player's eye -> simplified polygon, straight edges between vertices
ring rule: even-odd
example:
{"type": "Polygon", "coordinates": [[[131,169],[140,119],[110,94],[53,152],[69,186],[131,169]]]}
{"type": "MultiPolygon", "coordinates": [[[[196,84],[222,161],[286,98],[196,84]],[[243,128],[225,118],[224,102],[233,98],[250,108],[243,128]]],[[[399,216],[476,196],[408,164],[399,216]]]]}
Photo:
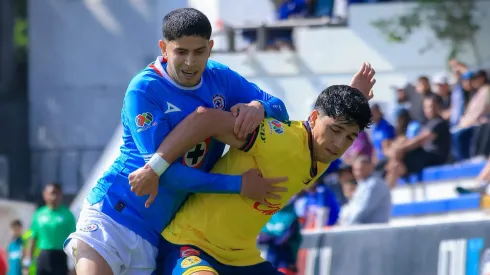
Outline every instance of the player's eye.
{"type": "Polygon", "coordinates": [[[197,53],[195,54],[199,55],[201,55],[206,51],[202,50],[199,50],[195,52],[197,53]]]}
{"type": "Polygon", "coordinates": [[[335,133],[339,133],[340,132],[339,129],[333,128],[335,127],[330,127],[331,131],[333,131],[335,133]]]}

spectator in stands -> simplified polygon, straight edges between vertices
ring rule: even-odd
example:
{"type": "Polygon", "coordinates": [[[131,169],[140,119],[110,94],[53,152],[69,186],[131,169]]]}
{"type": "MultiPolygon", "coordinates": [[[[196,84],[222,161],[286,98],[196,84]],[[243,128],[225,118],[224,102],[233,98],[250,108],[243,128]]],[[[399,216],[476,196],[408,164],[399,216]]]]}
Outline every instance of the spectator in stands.
{"type": "MultiPolygon", "coordinates": [[[[395,134],[395,138],[387,143],[383,148],[383,153],[388,156],[394,147],[395,148],[404,142],[408,139],[413,138],[419,133],[421,126],[419,122],[411,119],[409,112],[405,109],[400,109],[396,115],[395,134]]],[[[376,167],[376,171],[381,172],[382,176],[385,176],[385,167],[389,160],[390,159],[386,158],[384,160],[377,163],[376,167]]],[[[391,189],[395,186],[390,185],[391,189]]]]}
{"type": "Polygon", "coordinates": [[[357,182],[357,187],[351,199],[347,205],[342,208],[340,219],[340,225],[366,224],[377,223],[386,223],[390,220],[392,205],[390,191],[384,180],[375,173],[374,172],[374,167],[368,156],[360,156],[355,160],[353,167],[354,176],[357,182]]]}
{"type": "Polygon", "coordinates": [[[67,257],[63,249],[63,244],[69,234],[75,231],[76,222],[75,218],[69,209],[61,204],[62,198],[62,188],[60,184],[56,183],[49,183],[44,189],[43,194],[43,198],[46,205],[40,208],[34,213],[31,226],[32,234],[23,263],[24,267],[29,267],[33,258],[34,249],[37,245],[41,251],[37,259],[37,274],[46,275],[68,275],[67,257]]]}
{"type": "Polygon", "coordinates": [[[262,230],[258,238],[258,244],[267,245],[267,250],[266,259],[274,265],[278,270],[286,275],[293,275],[297,273],[296,263],[298,252],[302,241],[301,228],[298,217],[295,212],[294,203],[292,200],[282,209],[271,217],[269,221],[262,230]]]}
{"type": "Polygon", "coordinates": [[[357,184],[355,181],[352,171],[352,166],[346,165],[344,164],[339,168],[338,173],[338,180],[341,187],[342,194],[340,198],[338,200],[341,206],[342,206],[348,203],[348,202],[351,198],[357,184]]]}
{"type": "Polygon", "coordinates": [[[340,206],[333,191],[327,186],[321,182],[318,181],[312,185],[298,196],[295,203],[296,212],[303,226],[303,227],[311,229],[316,228],[322,228],[326,226],[331,226],[335,224],[338,218],[340,206]]]}
{"type": "Polygon", "coordinates": [[[19,220],[15,220],[11,222],[12,239],[8,247],[8,275],[22,275],[22,267],[23,245],[23,240],[22,236],[23,230],[22,222],[19,220]]]}
{"type": "Polygon", "coordinates": [[[374,149],[374,163],[384,163],[385,159],[384,152],[391,141],[395,138],[395,134],[394,127],[386,120],[384,118],[383,112],[378,104],[373,104],[371,108],[372,114],[373,125],[372,130],[372,141],[374,149]]]}
{"type": "Polygon", "coordinates": [[[387,170],[386,178],[389,185],[393,187],[401,176],[406,176],[412,173],[418,173],[428,166],[438,165],[446,163],[448,159],[450,150],[450,135],[448,123],[439,115],[440,107],[440,97],[433,95],[424,98],[424,112],[427,118],[427,122],[424,125],[421,132],[415,137],[407,139],[397,144],[393,145],[387,155],[389,156],[389,163],[385,166],[387,170]]]}
{"type": "Polygon", "coordinates": [[[406,110],[410,109],[411,105],[411,102],[409,101],[409,97],[407,93],[406,88],[401,86],[393,86],[392,88],[395,90],[396,94],[396,104],[395,113],[399,111],[401,109],[406,109],[406,110]]]}
{"type": "Polygon", "coordinates": [[[449,63],[452,71],[456,78],[456,82],[452,89],[451,94],[451,106],[450,117],[449,121],[451,126],[454,126],[458,124],[460,119],[464,112],[469,92],[466,92],[463,87],[463,84],[466,80],[466,88],[471,87],[469,80],[470,81],[471,74],[469,74],[466,65],[456,60],[450,60],[449,63]]]}
{"type": "Polygon", "coordinates": [[[452,129],[452,146],[454,159],[458,161],[470,158],[470,149],[471,141],[475,128],[479,126],[480,124],[488,122],[488,116],[490,113],[490,87],[487,75],[485,71],[481,70],[471,75],[471,85],[476,91],[469,101],[466,111],[455,128],[452,129]]]}
{"type": "Polygon", "coordinates": [[[428,77],[424,76],[420,76],[417,81],[416,88],[415,86],[416,93],[412,94],[409,98],[410,104],[410,110],[409,108],[410,115],[414,120],[418,121],[423,124],[428,120],[424,114],[423,102],[425,97],[430,96],[434,94],[431,89],[430,81],[429,81],[428,77]]]}
{"type": "Polygon", "coordinates": [[[438,74],[433,77],[433,83],[435,86],[435,93],[441,97],[441,109],[440,114],[443,119],[448,120],[449,120],[451,113],[451,92],[449,83],[448,79],[446,75],[441,73],[442,74],[438,74]]]}
{"type": "Polygon", "coordinates": [[[361,155],[369,156],[371,158],[373,154],[373,147],[369,138],[369,137],[365,131],[361,131],[358,136],[351,146],[349,147],[342,157],[344,163],[349,164],[347,165],[352,165],[356,158],[361,155]]]}

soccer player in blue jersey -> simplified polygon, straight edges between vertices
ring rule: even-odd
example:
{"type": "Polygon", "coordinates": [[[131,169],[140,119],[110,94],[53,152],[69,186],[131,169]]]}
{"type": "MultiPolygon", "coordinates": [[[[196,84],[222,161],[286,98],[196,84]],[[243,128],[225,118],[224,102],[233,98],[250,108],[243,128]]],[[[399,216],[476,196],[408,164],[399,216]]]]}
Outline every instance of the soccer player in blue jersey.
{"type": "Polygon", "coordinates": [[[288,120],[288,115],[282,101],[266,93],[226,66],[208,59],[213,45],[210,22],[205,15],[194,9],[187,8],[173,11],[165,16],[163,23],[163,40],[158,41],[163,55],[135,76],[129,85],[124,99],[121,117],[124,132],[120,155],[91,191],[82,209],[76,231],[65,241],[65,252],[75,260],[77,275],[120,274],[152,274],[156,265],[157,245],[161,232],[170,221],[190,193],[235,193],[260,202],[287,189],[275,186],[284,178],[265,179],[252,170],[238,176],[207,173],[221,156],[225,145],[212,138],[199,143],[178,161],[170,165],[166,163],[155,153],[160,143],[177,124],[199,106],[232,111],[237,117],[235,132],[238,138],[244,139],[258,126],[266,115],[281,120],[288,120]],[[131,191],[128,175],[146,163],[160,175],[157,197],[138,196],[131,191]]]}

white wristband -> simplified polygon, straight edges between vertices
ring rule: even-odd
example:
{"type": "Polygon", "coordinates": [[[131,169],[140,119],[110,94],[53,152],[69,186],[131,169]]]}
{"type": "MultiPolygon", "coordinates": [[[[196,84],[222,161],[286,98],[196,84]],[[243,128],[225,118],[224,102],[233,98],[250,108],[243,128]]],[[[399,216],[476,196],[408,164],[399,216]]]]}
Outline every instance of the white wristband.
{"type": "Polygon", "coordinates": [[[149,166],[153,169],[158,176],[161,176],[170,165],[170,164],[161,157],[160,156],[159,154],[155,153],[150,159],[148,162],[149,166]]]}
{"type": "Polygon", "coordinates": [[[30,267],[31,265],[31,259],[26,259],[28,258],[24,259],[23,258],[22,265],[24,267],[30,267]]]}

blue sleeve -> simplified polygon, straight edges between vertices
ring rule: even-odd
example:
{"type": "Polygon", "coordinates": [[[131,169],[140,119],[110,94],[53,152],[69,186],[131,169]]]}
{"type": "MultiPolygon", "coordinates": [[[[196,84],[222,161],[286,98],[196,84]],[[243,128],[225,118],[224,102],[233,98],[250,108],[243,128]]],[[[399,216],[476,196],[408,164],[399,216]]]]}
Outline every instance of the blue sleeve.
{"type": "Polygon", "coordinates": [[[230,99],[230,107],[231,107],[239,103],[248,103],[254,100],[261,102],[264,107],[266,117],[271,117],[281,121],[289,121],[289,116],[285,104],[279,99],[261,90],[257,85],[250,82],[233,70],[229,69],[228,72],[228,96],[230,99]]]}
{"type": "MultiPolygon", "coordinates": [[[[148,91],[138,90],[129,90],[125,96],[122,116],[124,128],[129,128],[136,147],[146,162],[150,159],[152,155],[156,152],[160,144],[171,130],[163,109],[148,95],[148,91]]],[[[202,171],[185,166],[175,161],[160,178],[160,184],[164,184],[170,188],[182,190],[194,193],[239,193],[241,188],[241,176],[237,176],[214,174],[207,173],[202,171]]]]}
{"type": "Polygon", "coordinates": [[[391,125],[389,125],[388,129],[387,127],[386,135],[386,139],[390,139],[390,140],[395,138],[395,130],[393,126],[391,125]]]}

